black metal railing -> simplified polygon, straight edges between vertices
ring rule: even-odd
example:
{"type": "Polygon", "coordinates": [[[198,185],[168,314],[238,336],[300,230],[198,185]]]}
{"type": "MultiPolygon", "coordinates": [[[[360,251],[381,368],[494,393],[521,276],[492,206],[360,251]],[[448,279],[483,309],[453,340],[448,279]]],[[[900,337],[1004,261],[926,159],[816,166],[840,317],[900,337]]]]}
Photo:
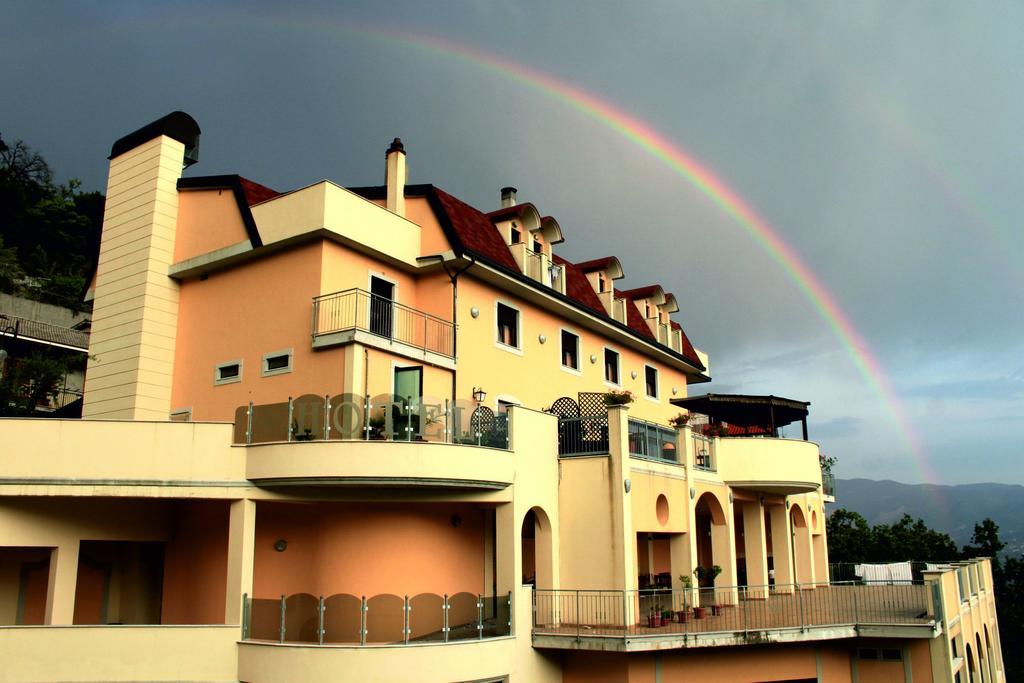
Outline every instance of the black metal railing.
{"type": "Polygon", "coordinates": [[[633,418],[628,418],[628,436],[629,452],[631,456],[674,463],[680,462],[680,453],[678,447],[678,435],[675,429],[665,426],[633,418]]]}
{"type": "Polygon", "coordinates": [[[826,583],[761,586],[736,586],[705,589],[601,590],[534,590],[533,633],[548,635],[626,637],[722,633],[747,634],[771,630],[870,624],[925,625],[935,623],[936,585],[867,585],[826,583]]]}
{"type": "Polygon", "coordinates": [[[360,330],[417,348],[448,357],[454,357],[454,326],[451,322],[360,289],[352,289],[313,298],[312,329],[313,337],[351,330],[360,330]]]}
{"type": "Polygon", "coordinates": [[[450,595],[426,593],[411,596],[407,595],[383,594],[370,597],[339,593],[326,597],[303,593],[264,599],[244,597],[242,640],[320,645],[402,645],[477,640],[511,635],[512,594],[489,596],[461,592],[450,595]]]}
{"type": "Polygon", "coordinates": [[[607,412],[603,414],[579,417],[560,417],[558,424],[558,450],[559,456],[569,456],[609,454],[609,438],[608,433],[609,425],[607,412]]]}

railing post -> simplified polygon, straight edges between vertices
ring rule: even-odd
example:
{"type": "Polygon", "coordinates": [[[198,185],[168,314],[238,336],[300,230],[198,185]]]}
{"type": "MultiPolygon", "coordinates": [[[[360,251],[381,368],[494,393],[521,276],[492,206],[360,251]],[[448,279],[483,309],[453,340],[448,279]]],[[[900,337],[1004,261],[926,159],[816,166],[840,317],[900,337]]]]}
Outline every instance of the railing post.
{"type": "Polygon", "coordinates": [[[577,589],[575,590],[576,598],[576,608],[577,642],[580,642],[581,625],[582,617],[580,609],[580,597],[579,590],[577,589]]]}
{"type": "Polygon", "coordinates": [[[443,629],[444,641],[446,644],[449,640],[449,605],[448,594],[445,594],[443,601],[443,629]]]}
{"type": "Polygon", "coordinates": [[[324,621],[325,603],[324,597],[321,595],[318,600],[318,627],[317,631],[318,635],[318,644],[323,646],[325,637],[324,621]]]}
{"type": "Polygon", "coordinates": [[[293,404],[293,399],[290,395],[288,398],[288,413],[287,436],[287,441],[290,442],[293,440],[293,427],[292,429],[294,409],[293,404]]]}
{"type": "Polygon", "coordinates": [[[364,435],[364,440],[370,440],[370,428],[371,410],[369,398],[368,396],[364,398],[364,417],[363,415],[364,425],[363,429],[364,435]]]}
{"type": "Polygon", "coordinates": [[[360,622],[360,645],[363,646],[366,644],[367,628],[367,616],[366,616],[368,609],[365,595],[361,597],[360,622]]]}
{"type": "Polygon", "coordinates": [[[325,395],[324,412],[324,417],[323,440],[329,440],[330,428],[330,412],[331,404],[329,395],[325,395]]]}
{"type": "Polygon", "coordinates": [[[623,634],[624,639],[628,633],[627,601],[628,598],[626,590],[622,590],[622,608],[623,634]]]}
{"type": "Polygon", "coordinates": [[[412,400],[410,395],[406,399],[405,411],[406,413],[406,418],[405,431],[406,429],[407,442],[411,441],[412,433],[412,422],[411,418],[412,414],[412,400]]]}
{"type": "Polygon", "coordinates": [[[408,645],[410,637],[410,612],[411,608],[408,595],[404,595],[404,627],[403,627],[404,643],[408,645]]]}
{"type": "Polygon", "coordinates": [[[858,585],[856,584],[851,585],[853,594],[854,620],[855,630],[859,625],[860,620],[859,617],[858,594],[858,585]]]}
{"type": "Polygon", "coordinates": [[[800,614],[801,631],[806,630],[805,623],[804,609],[803,592],[800,587],[800,584],[795,584],[795,589],[798,597],[798,601],[800,614]]]}
{"type": "MultiPolygon", "coordinates": [[[[507,627],[507,635],[512,635],[513,611],[513,595],[512,591],[509,591],[507,597],[508,616],[507,627]]],[[[534,625],[536,624],[535,609],[534,605],[534,625]]]]}
{"type": "Polygon", "coordinates": [[[242,640],[247,640],[249,636],[249,628],[251,609],[250,602],[247,593],[243,593],[242,600],[242,640]]]}
{"type": "Polygon", "coordinates": [[[482,640],[483,636],[483,599],[482,595],[478,594],[477,610],[478,612],[477,628],[478,632],[478,639],[482,640]]]}
{"type": "Polygon", "coordinates": [[[248,404],[247,417],[246,442],[247,446],[252,444],[253,420],[253,402],[250,400],[248,404]]]}
{"type": "Polygon", "coordinates": [[[285,619],[286,615],[286,599],[283,593],[280,598],[280,613],[279,636],[279,642],[284,644],[286,635],[286,623],[285,619]]]}
{"type": "Polygon", "coordinates": [[[451,443],[450,434],[450,414],[449,399],[445,398],[445,410],[444,417],[445,421],[444,426],[444,443],[451,443]]]}

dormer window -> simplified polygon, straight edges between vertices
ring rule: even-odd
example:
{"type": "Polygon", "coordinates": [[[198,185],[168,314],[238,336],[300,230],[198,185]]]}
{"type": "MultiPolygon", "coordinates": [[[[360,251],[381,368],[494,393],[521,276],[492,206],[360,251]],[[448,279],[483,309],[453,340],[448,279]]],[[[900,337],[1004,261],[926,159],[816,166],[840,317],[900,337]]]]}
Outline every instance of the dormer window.
{"type": "Polygon", "coordinates": [[[533,251],[536,253],[542,253],[543,248],[541,243],[534,237],[533,244],[533,251]]]}
{"type": "Polygon", "coordinates": [[[645,318],[649,319],[652,317],[651,312],[651,308],[649,300],[645,300],[644,307],[645,305],[645,318]]]}
{"type": "Polygon", "coordinates": [[[520,243],[522,239],[522,235],[520,230],[516,222],[512,222],[510,229],[510,244],[516,244],[520,243]]]}
{"type": "Polygon", "coordinates": [[[598,289],[599,293],[605,293],[607,286],[607,282],[606,277],[604,272],[599,272],[598,277],[598,289]]]}

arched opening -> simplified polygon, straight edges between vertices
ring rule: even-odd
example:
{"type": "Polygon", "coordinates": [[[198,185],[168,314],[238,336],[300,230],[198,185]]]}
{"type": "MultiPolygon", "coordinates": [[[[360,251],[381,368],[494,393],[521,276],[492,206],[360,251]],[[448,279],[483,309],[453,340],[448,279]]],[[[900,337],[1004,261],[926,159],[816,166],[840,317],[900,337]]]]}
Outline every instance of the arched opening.
{"type": "Polygon", "coordinates": [[[669,505],[667,497],[663,494],[660,493],[656,501],[656,517],[659,525],[664,526],[668,523],[669,517],[669,505]]]}
{"type": "Polygon", "coordinates": [[[553,567],[552,562],[552,527],[547,515],[540,507],[533,507],[524,516],[521,529],[521,546],[522,564],[521,571],[523,584],[543,588],[552,588],[553,567]]]}
{"type": "Polygon", "coordinates": [[[975,683],[977,680],[977,672],[971,644],[967,643],[965,647],[966,655],[966,659],[967,683],[975,683]]]}
{"type": "Polygon", "coordinates": [[[991,681],[995,681],[995,674],[999,669],[998,661],[997,663],[993,656],[993,650],[987,627],[985,624],[983,628],[984,634],[984,639],[985,651],[987,654],[987,664],[989,679],[991,681]]]}
{"type": "Polygon", "coordinates": [[[985,671],[988,662],[988,658],[985,654],[985,649],[981,645],[981,634],[976,632],[975,631],[974,638],[975,650],[978,654],[978,670],[979,678],[986,683],[992,680],[992,675],[985,671]]]}
{"type": "Polygon", "coordinates": [[[792,560],[795,573],[795,584],[806,584],[813,583],[812,550],[812,540],[806,517],[803,510],[799,504],[793,503],[790,509],[790,523],[792,538],[792,560]]]}
{"type": "MultiPolygon", "coordinates": [[[[714,586],[730,586],[734,580],[731,569],[732,547],[733,541],[727,525],[727,519],[722,504],[713,493],[707,492],[698,497],[694,512],[697,554],[697,567],[702,568],[703,577],[699,574],[694,577],[694,585],[706,590],[702,592],[701,603],[715,595],[714,586]],[[716,565],[720,567],[723,575],[716,580],[710,572],[716,565]]],[[[722,596],[716,596],[716,602],[722,602],[722,596]]]]}

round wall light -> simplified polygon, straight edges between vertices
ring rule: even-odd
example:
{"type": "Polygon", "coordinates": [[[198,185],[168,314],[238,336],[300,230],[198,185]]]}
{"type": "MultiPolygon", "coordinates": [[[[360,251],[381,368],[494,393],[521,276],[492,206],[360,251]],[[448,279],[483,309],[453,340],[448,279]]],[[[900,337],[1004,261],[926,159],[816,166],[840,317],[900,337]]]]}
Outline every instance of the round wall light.
{"type": "Polygon", "coordinates": [[[278,552],[283,552],[287,549],[288,543],[285,539],[278,539],[274,544],[274,550],[278,552]]]}
{"type": "Polygon", "coordinates": [[[597,362],[597,356],[593,354],[591,354],[590,357],[590,362],[593,364],[597,362]]]}
{"type": "Polygon", "coordinates": [[[479,308],[478,308],[474,306],[470,309],[470,313],[472,318],[478,318],[478,317],[480,313],[479,308]]]}
{"type": "Polygon", "coordinates": [[[633,370],[631,373],[631,378],[635,380],[636,379],[638,375],[637,371],[633,370]]]}
{"type": "Polygon", "coordinates": [[[547,337],[542,333],[538,335],[538,341],[542,344],[546,343],[547,337]]]}
{"type": "Polygon", "coordinates": [[[672,391],[671,389],[673,395],[677,395],[678,393],[678,387],[672,387],[672,391]]]}
{"type": "Polygon", "coordinates": [[[627,494],[631,491],[631,480],[627,478],[627,479],[624,480],[624,489],[627,494]]]}

